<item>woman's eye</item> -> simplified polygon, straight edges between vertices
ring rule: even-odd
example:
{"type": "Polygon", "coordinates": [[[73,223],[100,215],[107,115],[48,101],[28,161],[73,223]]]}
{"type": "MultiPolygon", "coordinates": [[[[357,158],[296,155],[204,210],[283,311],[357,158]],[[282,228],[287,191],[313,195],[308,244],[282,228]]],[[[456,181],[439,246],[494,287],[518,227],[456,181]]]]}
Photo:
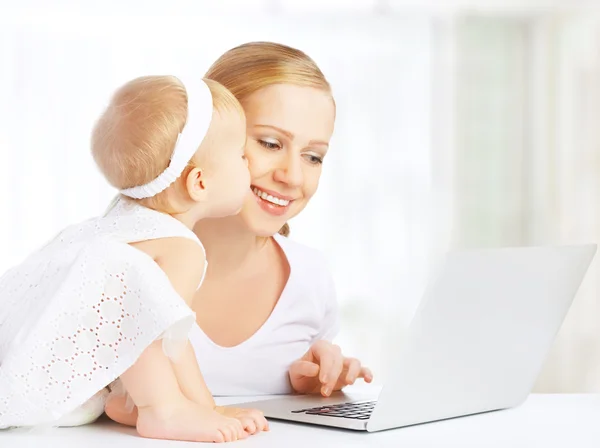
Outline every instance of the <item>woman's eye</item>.
{"type": "Polygon", "coordinates": [[[264,140],[258,140],[259,144],[264,147],[271,150],[280,149],[281,147],[280,143],[264,140]]]}
{"type": "Polygon", "coordinates": [[[322,164],[323,162],[323,158],[321,157],[309,154],[306,157],[309,162],[310,163],[315,165],[322,164]]]}

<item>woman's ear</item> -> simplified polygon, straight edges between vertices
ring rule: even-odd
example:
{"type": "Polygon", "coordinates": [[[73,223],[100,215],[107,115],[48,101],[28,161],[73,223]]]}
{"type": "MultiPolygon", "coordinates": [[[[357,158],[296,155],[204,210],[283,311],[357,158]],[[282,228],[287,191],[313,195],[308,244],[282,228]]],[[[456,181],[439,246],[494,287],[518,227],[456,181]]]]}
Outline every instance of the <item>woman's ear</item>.
{"type": "Polygon", "coordinates": [[[190,198],[196,202],[201,202],[206,200],[207,196],[207,192],[205,182],[205,177],[201,169],[196,167],[191,170],[187,176],[186,181],[186,188],[190,198]]]}

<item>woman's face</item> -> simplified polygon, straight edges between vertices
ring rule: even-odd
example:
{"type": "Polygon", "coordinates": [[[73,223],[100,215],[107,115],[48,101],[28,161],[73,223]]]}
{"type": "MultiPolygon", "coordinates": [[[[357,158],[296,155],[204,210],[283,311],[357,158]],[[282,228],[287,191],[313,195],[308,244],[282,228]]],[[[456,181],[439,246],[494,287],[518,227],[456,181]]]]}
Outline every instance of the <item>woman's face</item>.
{"type": "Polygon", "coordinates": [[[242,218],[251,230],[259,236],[270,236],[278,232],[285,223],[303,210],[317,189],[322,169],[322,164],[328,150],[329,142],[333,132],[335,115],[334,104],[330,94],[318,89],[287,84],[277,84],[258,90],[244,100],[243,104],[247,121],[247,136],[246,153],[251,179],[251,188],[254,194],[248,196],[240,214],[242,218]]]}

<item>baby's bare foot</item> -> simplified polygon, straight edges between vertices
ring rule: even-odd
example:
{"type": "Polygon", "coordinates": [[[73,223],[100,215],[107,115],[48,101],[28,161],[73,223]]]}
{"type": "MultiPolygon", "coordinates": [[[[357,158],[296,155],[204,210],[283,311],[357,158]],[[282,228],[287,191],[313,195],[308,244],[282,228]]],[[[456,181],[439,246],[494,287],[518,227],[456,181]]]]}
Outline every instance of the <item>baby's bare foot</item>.
{"type": "Polygon", "coordinates": [[[144,407],[138,409],[137,430],[142,437],[157,439],[203,442],[229,442],[247,438],[248,434],[244,431],[241,424],[238,420],[224,416],[209,408],[205,408],[186,399],[183,403],[167,408],[144,407]]]}
{"type": "Polygon", "coordinates": [[[225,416],[237,419],[241,422],[243,428],[248,434],[252,435],[262,431],[269,431],[269,424],[261,410],[253,409],[245,409],[241,408],[217,406],[216,411],[225,416]]]}

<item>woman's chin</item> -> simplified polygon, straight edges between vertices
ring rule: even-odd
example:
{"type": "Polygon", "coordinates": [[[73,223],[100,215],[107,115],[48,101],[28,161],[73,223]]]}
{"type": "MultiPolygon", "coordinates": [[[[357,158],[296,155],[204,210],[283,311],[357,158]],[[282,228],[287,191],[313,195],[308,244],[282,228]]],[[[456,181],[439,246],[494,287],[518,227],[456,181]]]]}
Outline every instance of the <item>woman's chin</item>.
{"type": "Polygon", "coordinates": [[[278,233],[288,220],[283,219],[274,219],[271,217],[262,216],[254,211],[250,211],[245,208],[239,214],[248,228],[252,233],[259,237],[270,237],[278,233]]]}
{"type": "Polygon", "coordinates": [[[259,237],[269,237],[273,236],[278,233],[285,223],[285,222],[280,225],[273,225],[272,223],[266,224],[268,223],[257,223],[255,222],[248,226],[252,233],[259,237]]]}

